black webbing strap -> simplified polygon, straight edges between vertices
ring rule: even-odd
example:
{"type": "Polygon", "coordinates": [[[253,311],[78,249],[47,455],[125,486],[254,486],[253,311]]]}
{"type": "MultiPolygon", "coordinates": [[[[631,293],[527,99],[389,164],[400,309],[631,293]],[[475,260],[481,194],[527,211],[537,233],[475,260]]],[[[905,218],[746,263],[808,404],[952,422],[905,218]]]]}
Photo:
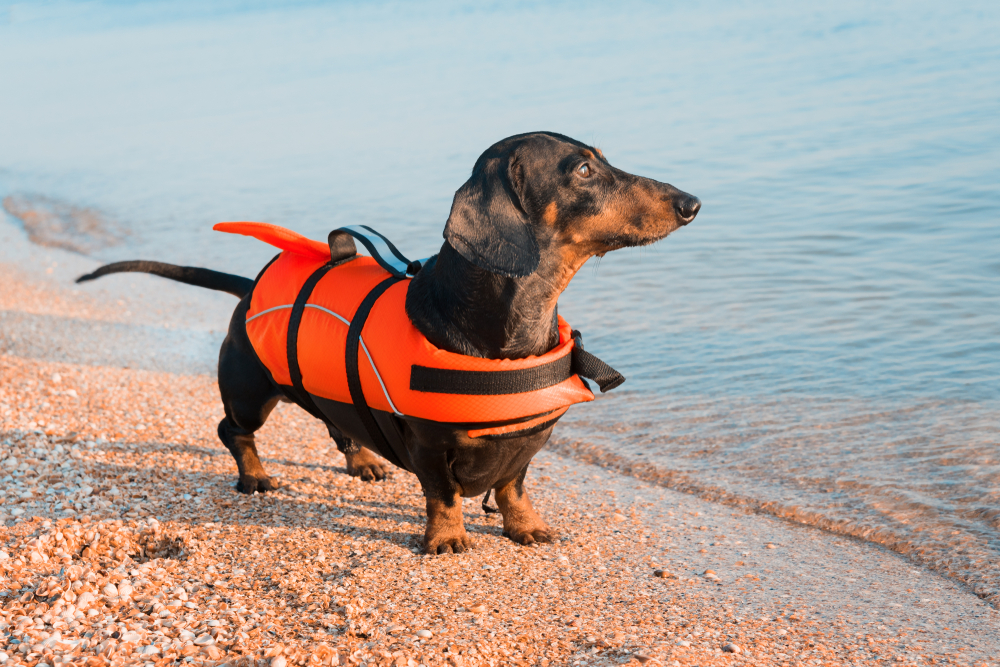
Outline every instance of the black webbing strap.
{"type": "Polygon", "coordinates": [[[582,334],[575,330],[571,333],[575,343],[572,353],[572,364],[574,372],[584,377],[594,380],[599,386],[602,393],[609,391],[624,383],[626,378],[609,365],[594,355],[585,351],[583,345],[582,334]]]}
{"type": "Polygon", "coordinates": [[[393,449],[378,425],[365,398],[360,378],[358,363],[359,355],[358,351],[361,333],[368,316],[375,303],[386,290],[403,278],[391,276],[374,287],[360,304],[351,321],[346,340],[345,364],[349,391],[354,407],[374,446],[385,457],[395,456],[398,461],[391,461],[399,467],[403,467],[393,449]]]}
{"type": "Polygon", "coordinates": [[[433,368],[417,365],[411,365],[410,390],[432,393],[467,395],[501,395],[531,392],[559,384],[575,374],[591,379],[598,383],[602,392],[610,391],[624,382],[625,378],[610,366],[595,356],[583,350],[582,335],[577,331],[573,331],[575,344],[571,355],[566,355],[549,363],[525,369],[496,371],[475,371],[433,368]]]}
{"type": "Polygon", "coordinates": [[[414,391],[449,394],[472,395],[500,395],[529,392],[553,386],[567,379],[573,374],[571,355],[566,355],[561,358],[545,364],[526,369],[494,371],[473,371],[433,368],[416,365],[411,365],[410,389],[414,391]]]}
{"type": "Polygon", "coordinates": [[[287,359],[290,378],[294,387],[300,395],[302,400],[307,402],[316,415],[322,414],[312,400],[310,395],[304,388],[297,353],[297,339],[302,316],[307,302],[319,280],[335,265],[328,263],[315,270],[304,283],[297,296],[293,305],[288,325],[286,346],[287,350],[287,359]]]}

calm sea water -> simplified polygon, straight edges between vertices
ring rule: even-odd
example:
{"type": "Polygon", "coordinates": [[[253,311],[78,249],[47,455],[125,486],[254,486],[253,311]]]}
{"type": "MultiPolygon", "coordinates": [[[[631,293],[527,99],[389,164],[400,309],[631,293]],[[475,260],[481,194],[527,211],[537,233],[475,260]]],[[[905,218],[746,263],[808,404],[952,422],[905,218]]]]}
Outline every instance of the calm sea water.
{"type": "Polygon", "coordinates": [[[981,596],[1000,592],[1000,115],[1000,6],[995,3],[842,3],[826,8],[791,2],[664,6],[660,3],[574,3],[499,5],[428,3],[69,3],[0,6],[0,194],[38,194],[103,211],[132,232],[124,245],[96,251],[99,260],[149,257],[252,274],[274,251],[254,241],[210,233],[216,220],[251,219],[279,223],[321,238],[336,225],[375,225],[415,257],[435,252],[451,198],[481,151],[505,135],[544,128],[596,144],[620,168],[672,183],[705,202],[696,222],[653,248],[621,251],[585,267],[560,301],[561,313],[586,334],[588,347],[621,370],[630,381],[612,395],[573,411],[555,433],[562,447],[644,462],[670,483],[882,542],[967,581],[981,596]]]}

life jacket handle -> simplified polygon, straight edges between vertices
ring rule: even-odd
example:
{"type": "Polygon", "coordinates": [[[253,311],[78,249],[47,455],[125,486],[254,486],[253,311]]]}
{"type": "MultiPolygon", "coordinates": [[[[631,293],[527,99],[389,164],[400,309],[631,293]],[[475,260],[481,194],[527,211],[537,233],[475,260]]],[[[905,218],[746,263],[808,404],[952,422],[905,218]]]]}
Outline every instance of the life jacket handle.
{"type": "Polygon", "coordinates": [[[384,269],[399,279],[415,275],[427,262],[429,258],[417,261],[412,261],[405,257],[385,236],[366,225],[352,225],[339,228],[333,232],[345,232],[362,243],[376,262],[384,269]]]}

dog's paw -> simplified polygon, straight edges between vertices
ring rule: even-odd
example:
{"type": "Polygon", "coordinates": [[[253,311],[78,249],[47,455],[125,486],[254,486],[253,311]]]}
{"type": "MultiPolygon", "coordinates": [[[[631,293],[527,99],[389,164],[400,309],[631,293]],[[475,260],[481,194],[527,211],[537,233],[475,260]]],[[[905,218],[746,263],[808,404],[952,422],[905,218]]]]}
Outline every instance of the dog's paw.
{"type": "Polygon", "coordinates": [[[361,447],[357,452],[345,453],[347,471],[349,475],[358,477],[364,481],[380,481],[384,479],[388,476],[388,470],[387,463],[380,458],[375,454],[366,448],[361,447]]]}
{"type": "Polygon", "coordinates": [[[237,483],[236,488],[240,493],[251,495],[256,492],[264,493],[275,490],[279,487],[277,483],[269,477],[256,477],[247,475],[241,477],[237,483]]]}
{"type": "Polygon", "coordinates": [[[470,550],[474,545],[465,530],[462,527],[460,533],[450,531],[446,532],[442,531],[434,535],[429,534],[425,535],[425,553],[433,555],[438,554],[461,553],[470,550]]]}
{"type": "Polygon", "coordinates": [[[504,531],[503,535],[515,542],[522,545],[530,545],[534,543],[552,543],[556,538],[558,534],[543,522],[539,525],[519,527],[510,529],[504,531]]]}

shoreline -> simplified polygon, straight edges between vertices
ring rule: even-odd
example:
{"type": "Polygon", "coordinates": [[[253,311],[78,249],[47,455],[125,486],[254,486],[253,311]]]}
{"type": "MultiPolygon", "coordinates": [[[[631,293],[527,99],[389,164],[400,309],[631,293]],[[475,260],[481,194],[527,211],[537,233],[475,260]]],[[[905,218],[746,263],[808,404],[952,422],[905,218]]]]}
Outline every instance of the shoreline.
{"type": "MultiPolygon", "coordinates": [[[[260,434],[259,445],[268,472],[281,474],[282,491],[250,498],[234,493],[235,465],[214,434],[221,410],[212,376],[116,367],[114,358],[91,364],[68,363],[63,342],[35,328],[32,358],[0,353],[0,475],[26,468],[3,485],[0,569],[1,650],[16,664],[32,664],[61,655],[82,659],[101,650],[154,662],[173,656],[214,663],[248,658],[277,664],[277,644],[287,665],[316,656],[322,664],[607,665],[627,663],[698,665],[759,664],[993,664],[1000,655],[1000,614],[960,585],[876,546],[696,498],[545,450],[534,461],[527,484],[536,506],[561,535],[553,545],[523,548],[501,537],[498,518],[481,514],[478,499],[466,499],[466,521],[477,547],[467,554],[428,558],[414,553],[422,533],[423,501],[413,475],[397,470],[387,483],[366,484],[343,474],[343,459],[320,424],[293,406],[280,406],[260,434]],[[105,531],[90,554],[81,558],[85,537],[105,531]],[[38,650],[33,662],[22,660],[21,645],[38,650]],[[50,615],[59,599],[62,621],[50,615]],[[44,534],[52,541],[30,544],[44,534]]],[[[57,304],[65,293],[13,267],[4,267],[8,290],[2,303],[6,341],[10,315],[57,304]]],[[[129,329],[113,332],[103,355],[127,350],[129,329]]],[[[96,311],[73,314],[76,320],[101,319],[96,311]]]]}

